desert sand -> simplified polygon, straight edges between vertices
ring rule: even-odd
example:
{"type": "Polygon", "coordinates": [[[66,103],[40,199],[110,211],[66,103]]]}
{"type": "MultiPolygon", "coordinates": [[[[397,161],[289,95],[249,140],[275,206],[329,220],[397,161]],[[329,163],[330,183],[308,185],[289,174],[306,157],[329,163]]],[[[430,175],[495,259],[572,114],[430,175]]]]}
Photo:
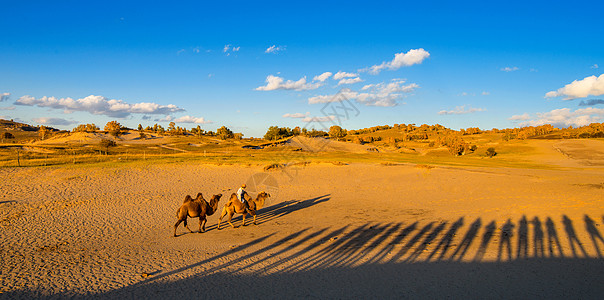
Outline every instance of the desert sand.
{"type": "MultiPolygon", "coordinates": [[[[264,171],[262,166],[212,165],[197,163],[141,163],[123,167],[80,166],[17,168],[0,168],[0,182],[0,298],[13,299],[67,297],[106,298],[172,298],[176,297],[213,298],[318,298],[323,299],[364,298],[568,298],[596,299],[604,296],[604,170],[599,155],[583,159],[578,148],[563,142],[534,159],[551,164],[545,169],[463,167],[356,163],[340,165],[314,163],[275,171],[264,171]],[[221,230],[216,229],[221,207],[243,182],[253,183],[248,189],[253,197],[262,189],[272,193],[264,208],[258,212],[258,224],[231,228],[228,224],[221,230]],[[224,194],[217,213],[209,217],[206,233],[190,233],[181,225],[177,231],[179,237],[172,237],[177,210],[186,195],[194,196],[201,191],[207,200],[214,194],[224,194]]],[[[189,227],[197,232],[198,221],[189,219],[189,227]]],[[[236,227],[241,224],[241,216],[234,219],[236,227]]]]}

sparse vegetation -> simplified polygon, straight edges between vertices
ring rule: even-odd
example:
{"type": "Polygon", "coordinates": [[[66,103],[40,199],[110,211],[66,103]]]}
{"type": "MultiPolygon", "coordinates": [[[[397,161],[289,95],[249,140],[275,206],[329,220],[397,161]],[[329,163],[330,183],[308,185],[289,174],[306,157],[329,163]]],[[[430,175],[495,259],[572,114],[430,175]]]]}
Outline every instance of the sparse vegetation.
{"type": "Polygon", "coordinates": [[[109,149],[109,147],[113,147],[117,146],[117,143],[115,141],[107,139],[101,139],[99,143],[99,144],[101,148],[105,148],[105,154],[107,154],[109,149]]]}
{"type": "Polygon", "coordinates": [[[341,128],[340,126],[335,125],[330,127],[329,131],[328,135],[329,133],[330,138],[337,140],[339,140],[345,137],[347,134],[346,130],[341,128]]]}
{"type": "Polygon", "coordinates": [[[220,139],[225,140],[231,138],[235,137],[234,136],[233,132],[228,128],[225,126],[223,126],[217,129],[217,135],[220,139]]]}
{"type": "Polygon", "coordinates": [[[487,157],[491,158],[496,155],[497,155],[497,154],[494,148],[492,147],[491,147],[487,149],[486,153],[487,157]]]}
{"type": "Polygon", "coordinates": [[[108,132],[109,134],[115,136],[113,137],[118,137],[122,132],[122,128],[121,124],[116,121],[110,121],[105,125],[104,130],[108,132]]]}

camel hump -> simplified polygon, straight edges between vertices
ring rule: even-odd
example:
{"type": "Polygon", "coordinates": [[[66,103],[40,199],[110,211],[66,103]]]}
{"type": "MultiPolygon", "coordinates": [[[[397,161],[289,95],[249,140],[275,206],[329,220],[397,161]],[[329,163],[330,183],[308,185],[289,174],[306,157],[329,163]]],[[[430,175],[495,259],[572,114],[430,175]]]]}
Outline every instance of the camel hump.
{"type": "Polygon", "coordinates": [[[192,198],[190,195],[187,195],[184,200],[183,203],[189,202],[194,200],[192,198]]]}

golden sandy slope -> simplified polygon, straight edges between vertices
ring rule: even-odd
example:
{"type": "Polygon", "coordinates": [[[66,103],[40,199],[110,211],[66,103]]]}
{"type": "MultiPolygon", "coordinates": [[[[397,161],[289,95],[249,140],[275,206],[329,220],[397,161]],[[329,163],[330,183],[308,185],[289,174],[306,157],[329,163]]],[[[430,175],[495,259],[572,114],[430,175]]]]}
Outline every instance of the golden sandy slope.
{"type": "MultiPolygon", "coordinates": [[[[408,165],[354,164],[340,166],[316,164],[264,173],[261,167],[217,166],[184,163],[162,164],[133,164],[127,167],[0,168],[0,262],[0,299],[62,296],[153,298],[195,297],[214,298],[446,298],[597,298],[604,293],[604,238],[604,170],[588,152],[582,156],[575,147],[562,144],[557,149],[545,148],[531,160],[551,163],[552,169],[433,167],[408,165]],[[273,195],[258,215],[259,225],[216,230],[218,215],[209,216],[207,233],[193,235],[180,226],[178,239],[171,236],[177,209],[186,195],[203,192],[208,200],[212,194],[224,193],[221,206],[242,182],[253,182],[273,195]]],[[[197,229],[197,220],[192,220],[190,228],[197,229]]]]}

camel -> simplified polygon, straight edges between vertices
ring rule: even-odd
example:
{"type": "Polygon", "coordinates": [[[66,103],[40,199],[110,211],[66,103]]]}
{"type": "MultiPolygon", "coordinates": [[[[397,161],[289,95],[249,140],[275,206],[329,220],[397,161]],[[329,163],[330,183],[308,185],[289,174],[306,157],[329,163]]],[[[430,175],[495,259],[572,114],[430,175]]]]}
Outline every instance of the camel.
{"type": "Polygon", "coordinates": [[[249,203],[249,209],[245,209],[243,204],[237,197],[235,193],[232,194],[228,202],[224,205],[218,224],[217,229],[220,229],[220,224],[224,216],[229,215],[228,222],[234,229],[236,227],[231,223],[232,217],[235,213],[243,215],[243,222],[242,226],[245,226],[245,220],[247,213],[253,216],[253,224],[256,225],[256,211],[264,206],[265,199],[271,195],[263,191],[258,194],[256,199],[254,201],[246,192],[244,195],[244,199],[249,203]]]}
{"type": "Polygon", "coordinates": [[[176,232],[178,225],[182,222],[184,222],[184,226],[192,233],[193,232],[188,226],[187,221],[187,217],[192,218],[199,217],[199,233],[205,232],[205,225],[207,221],[206,216],[209,216],[215,213],[218,207],[218,203],[223,194],[213,195],[209,203],[204,199],[202,193],[198,193],[196,199],[192,199],[191,195],[187,195],[181,206],[177,211],[177,216],[178,220],[174,226],[174,237],[177,237],[176,232]]]}

